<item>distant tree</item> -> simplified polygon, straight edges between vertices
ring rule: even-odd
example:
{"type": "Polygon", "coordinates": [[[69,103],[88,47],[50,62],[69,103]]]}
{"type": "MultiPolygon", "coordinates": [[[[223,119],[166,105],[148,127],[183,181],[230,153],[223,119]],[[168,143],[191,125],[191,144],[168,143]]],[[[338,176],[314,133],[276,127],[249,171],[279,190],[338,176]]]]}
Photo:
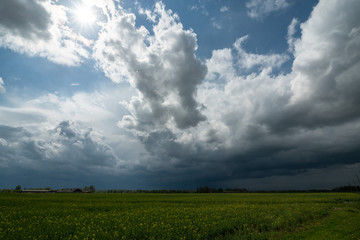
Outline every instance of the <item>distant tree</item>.
{"type": "Polygon", "coordinates": [[[248,192],[248,190],[244,188],[238,188],[230,189],[232,188],[228,188],[224,191],[231,193],[244,193],[248,192]]]}
{"type": "Polygon", "coordinates": [[[22,190],[22,189],[21,185],[17,185],[15,188],[15,192],[21,192],[22,190]]]}
{"type": "Polygon", "coordinates": [[[206,187],[201,187],[197,188],[197,193],[210,193],[210,190],[208,186],[204,186],[206,187]]]}
{"type": "Polygon", "coordinates": [[[89,187],[89,190],[91,193],[95,193],[96,189],[95,191],[95,187],[96,186],[92,185],[89,187]]]}
{"type": "Polygon", "coordinates": [[[357,185],[357,191],[360,192],[360,179],[357,173],[356,176],[356,180],[354,180],[355,184],[356,187],[357,185]],[[356,182],[357,179],[357,184],[356,182]]]}
{"type": "Polygon", "coordinates": [[[4,193],[11,193],[14,191],[11,189],[2,189],[1,192],[4,193]]]}
{"type": "Polygon", "coordinates": [[[346,186],[338,187],[331,190],[334,192],[355,192],[359,189],[358,188],[357,186],[353,186],[350,185],[346,186]]]}

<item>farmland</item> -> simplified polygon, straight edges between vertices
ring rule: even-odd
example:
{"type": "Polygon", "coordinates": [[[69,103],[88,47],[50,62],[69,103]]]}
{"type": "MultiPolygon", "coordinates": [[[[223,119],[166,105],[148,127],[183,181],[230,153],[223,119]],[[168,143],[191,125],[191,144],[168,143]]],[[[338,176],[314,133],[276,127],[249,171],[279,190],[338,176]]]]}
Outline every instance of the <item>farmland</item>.
{"type": "Polygon", "coordinates": [[[325,236],[330,239],[360,239],[360,195],[349,193],[300,193],[262,194],[258,193],[238,194],[18,194],[0,194],[0,239],[321,239],[325,236]]]}

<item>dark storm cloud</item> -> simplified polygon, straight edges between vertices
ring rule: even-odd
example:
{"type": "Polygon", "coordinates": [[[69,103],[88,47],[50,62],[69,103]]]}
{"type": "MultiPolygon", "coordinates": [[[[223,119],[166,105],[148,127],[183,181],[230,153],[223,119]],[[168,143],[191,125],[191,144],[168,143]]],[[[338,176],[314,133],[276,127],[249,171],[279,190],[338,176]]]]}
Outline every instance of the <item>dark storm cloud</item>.
{"type": "Polygon", "coordinates": [[[245,150],[240,142],[231,149],[222,149],[211,151],[202,145],[192,146],[177,143],[174,135],[168,132],[164,133],[151,134],[148,138],[142,140],[148,150],[159,158],[151,161],[159,166],[152,165],[149,170],[155,171],[154,181],[174,183],[178,181],[183,182],[217,186],[221,182],[225,182],[244,179],[252,179],[274,176],[291,176],[295,179],[297,175],[316,169],[336,168],[359,163],[360,153],[360,138],[357,133],[359,129],[359,123],[355,129],[353,123],[340,127],[330,127],[319,130],[294,133],[286,135],[263,135],[252,142],[242,141],[249,146],[245,150]]]}
{"type": "Polygon", "coordinates": [[[201,123],[193,129],[179,131],[175,129],[158,130],[152,129],[138,136],[151,154],[156,157],[152,160],[163,167],[158,170],[171,173],[168,179],[192,179],[193,181],[210,182],[222,181],[226,179],[244,179],[286,175],[293,176],[315,169],[343,166],[359,163],[360,139],[357,134],[360,130],[360,97],[360,71],[360,18],[358,14],[360,3],[356,1],[321,1],[316,7],[307,22],[301,24],[302,35],[300,39],[290,41],[294,56],[292,73],[275,75],[272,70],[288,59],[287,53],[283,54],[263,55],[248,53],[241,47],[242,38],[237,40],[232,49],[215,50],[211,59],[207,62],[209,73],[206,84],[200,87],[198,100],[204,107],[201,113],[207,117],[206,122],[201,123]],[[261,71],[239,76],[239,69],[251,69],[252,66],[262,66],[261,71]],[[347,14],[336,14],[339,10],[347,14]],[[216,84],[217,80],[224,84],[216,84]]]}
{"type": "Polygon", "coordinates": [[[35,159],[39,159],[39,154],[33,141],[28,141],[29,137],[31,137],[31,133],[20,127],[16,128],[1,125],[0,128],[0,167],[14,167],[19,163],[23,163],[29,167],[32,165],[29,166],[28,163],[23,161],[26,160],[32,161],[35,159]]]}
{"type": "Polygon", "coordinates": [[[76,136],[75,132],[71,129],[69,121],[62,121],[64,122],[60,122],[57,128],[55,129],[58,130],[59,134],[67,137],[68,138],[72,138],[76,136]]]}
{"type": "Polygon", "coordinates": [[[49,39],[50,35],[48,30],[50,26],[51,18],[49,13],[39,1],[35,0],[2,0],[0,3],[0,26],[6,29],[16,35],[21,35],[22,37],[31,39],[36,38],[49,39]]]}
{"type": "Polygon", "coordinates": [[[7,139],[11,141],[13,141],[19,138],[19,137],[23,137],[25,136],[27,137],[31,135],[28,131],[26,131],[21,127],[13,127],[2,125],[0,125],[0,130],[1,136],[3,139],[7,139]]]}
{"type": "Polygon", "coordinates": [[[91,129],[84,130],[82,129],[77,129],[75,125],[67,121],[63,121],[55,129],[46,131],[38,129],[34,132],[21,127],[16,128],[8,126],[0,126],[0,148],[1,152],[0,159],[0,167],[17,167],[42,170],[46,171],[50,170],[55,167],[64,171],[69,169],[87,172],[97,171],[97,168],[105,168],[111,168],[118,165],[117,157],[113,153],[112,148],[103,143],[101,138],[94,136],[91,129]]]}
{"type": "MultiPolygon", "coordinates": [[[[128,176],[128,182],[137,181],[138,186],[189,186],[227,183],[232,184],[253,179],[272,179],[303,178],[308,173],[329,169],[327,179],[336,167],[343,169],[360,164],[360,96],[360,2],[356,0],[328,0],[319,2],[308,20],[300,25],[301,37],[294,40],[296,20],[289,22],[288,39],[289,49],[284,53],[259,54],[248,52],[242,44],[247,37],[239,37],[230,48],[214,50],[210,59],[203,63],[196,57],[197,39],[193,30],[184,30],[178,16],[158,3],[154,9],[145,11],[147,17],[153,21],[153,34],[143,27],[137,27],[135,15],[121,10],[108,16],[110,20],[104,24],[94,48],[93,56],[102,70],[115,82],[128,81],[139,94],[121,103],[128,111],[119,123],[121,131],[129,131],[121,136],[111,135],[111,147],[103,141],[105,137],[74,122],[63,121],[49,130],[43,130],[41,125],[18,128],[7,126],[0,126],[0,168],[13,169],[19,165],[25,172],[39,166],[44,170],[56,167],[58,175],[78,172],[95,176],[105,175],[111,173],[128,176]],[[289,53],[294,55],[291,73],[273,73],[290,59],[289,53]],[[122,161],[117,157],[126,155],[132,156],[122,161]],[[119,171],[122,166],[129,172],[119,171]],[[136,155],[130,151],[140,151],[136,155]],[[134,149],[131,144],[138,144],[134,149]]],[[[70,115],[79,110],[68,103],[70,115]]],[[[266,1],[273,9],[278,10],[274,1],[266,1]]],[[[317,174],[308,176],[316,180],[317,174]]],[[[109,177],[109,182],[117,177],[109,177]]]]}

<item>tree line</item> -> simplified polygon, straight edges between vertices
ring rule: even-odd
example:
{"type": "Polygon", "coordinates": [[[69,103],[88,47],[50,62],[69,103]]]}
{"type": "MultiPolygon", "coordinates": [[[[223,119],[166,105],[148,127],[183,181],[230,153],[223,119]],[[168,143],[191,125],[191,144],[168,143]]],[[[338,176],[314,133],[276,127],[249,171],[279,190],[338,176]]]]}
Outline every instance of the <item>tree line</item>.
{"type": "MultiPolygon", "coordinates": [[[[47,190],[49,191],[54,190],[50,187],[41,188],[25,188],[23,189],[21,185],[17,185],[14,189],[0,189],[0,192],[5,193],[19,193],[23,191],[21,190],[47,190]]],[[[96,189],[94,185],[89,185],[91,186],[86,186],[82,188],[78,188],[81,189],[83,192],[88,193],[95,193],[96,191],[96,189]]]]}
{"type": "MultiPolygon", "coordinates": [[[[330,190],[324,189],[297,190],[285,190],[255,191],[251,191],[244,188],[214,188],[206,186],[199,187],[195,190],[179,190],[165,189],[145,190],[141,189],[133,190],[115,189],[101,190],[96,190],[94,185],[87,186],[80,188],[83,192],[88,193],[96,193],[94,192],[103,193],[284,193],[307,192],[360,192],[360,178],[359,181],[359,185],[350,185],[337,187],[330,190]]],[[[14,189],[0,189],[0,193],[19,193],[23,191],[21,185],[17,185],[14,189]]],[[[49,186],[44,188],[24,188],[24,190],[52,190],[49,186]]]]}

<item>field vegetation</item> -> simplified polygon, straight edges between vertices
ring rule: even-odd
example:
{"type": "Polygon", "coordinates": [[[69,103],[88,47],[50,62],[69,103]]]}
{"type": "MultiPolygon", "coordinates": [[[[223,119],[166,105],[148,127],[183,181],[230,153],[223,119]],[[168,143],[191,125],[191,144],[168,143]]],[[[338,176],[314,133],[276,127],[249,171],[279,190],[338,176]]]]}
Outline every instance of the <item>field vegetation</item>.
{"type": "Polygon", "coordinates": [[[360,195],[355,193],[276,193],[208,194],[158,194],[140,193],[108,194],[104,193],[90,194],[39,194],[1,193],[0,198],[0,239],[328,239],[360,239],[360,195]]]}

